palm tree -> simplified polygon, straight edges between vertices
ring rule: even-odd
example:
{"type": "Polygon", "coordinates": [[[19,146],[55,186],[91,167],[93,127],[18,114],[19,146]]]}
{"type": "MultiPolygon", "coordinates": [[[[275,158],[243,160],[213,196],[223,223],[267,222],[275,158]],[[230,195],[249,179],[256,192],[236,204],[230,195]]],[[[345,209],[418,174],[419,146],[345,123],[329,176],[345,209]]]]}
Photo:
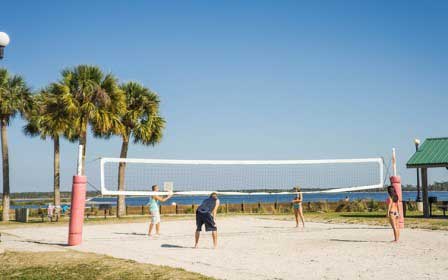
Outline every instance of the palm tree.
{"type": "Polygon", "coordinates": [[[65,136],[68,140],[73,141],[77,139],[77,135],[74,129],[76,121],[73,116],[67,108],[65,101],[68,97],[65,88],[55,83],[42,90],[39,94],[34,97],[34,102],[33,110],[27,116],[28,123],[24,127],[25,134],[32,136],[40,136],[44,141],[47,137],[53,140],[54,151],[53,164],[54,177],[53,181],[54,195],[54,204],[56,207],[56,217],[59,218],[59,213],[61,201],[60,196],[60,136],[65,136]]]}
{"type": "Polygon", "coordinates": [[[63,88],[63,90],[69,92],[70,98],[66,98],[64,101],[69,112],[74,113],[74,118],[79,137],[79,144],[83,145],[82,162],[82,174],[85,174],[85,161],[87,138],[87,129],[90,123],[96,135],[111,131],[118,134],[122,128],[119,116],[125,112],[125,97],[118,85],[117,79],[111,74],[104,75],[99,67],[88,65],[80,65],[62,71],[62,78],[59,83],[63,88]]]}
{"type": "Polygon", "coordinates": [[[31,102],[31,92],[29,88],[22,77],[18,75],[11,76],[7,70],[3,68],[0,68],[0,121],[1,131],[2,153],[3,181],[3,192],[2,203],[3,207],[2,216],[2,221],[9,221],[10,197],[9,172],[9,161],[7,137],[7,127],[12,119],[19,113],[23,115],[26,111],[30,110],[31,102]]]}
{"type": "MultiPolygon", "coordinates": [[[[138,83],[133,82],[128,82],[120,86],[124,92],[126,97],[126,111],[121,116],[121,122],[124,127],[119,134],[122,139],[120,158],[127,158],[129,142],[132,136],[134,143],[140,143],[146,145],[155,145],[161,141],[165,125],[165,121],[159,114],[159,105],[160,101],[158,95],[138,83]]],[[[118,189],[123,192],[124,189],[125,167],[125,163],[120,163],[118,173],[118,189]]],[[[125,197],[121,194],[117,200],[117,217],[125,215],[125,197]]]]}

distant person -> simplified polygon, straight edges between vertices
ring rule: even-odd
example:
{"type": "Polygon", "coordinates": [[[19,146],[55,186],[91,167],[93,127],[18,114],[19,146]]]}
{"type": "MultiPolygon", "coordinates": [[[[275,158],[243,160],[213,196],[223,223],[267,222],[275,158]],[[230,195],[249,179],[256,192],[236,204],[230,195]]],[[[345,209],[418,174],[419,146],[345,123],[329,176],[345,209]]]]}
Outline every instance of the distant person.
{"type": "Polygon", "coordinates": [[[69,207],[68,205],[64,205],[61,207],[61,211],[64,216],[67,211],[68,211],[69,207]]]}
{"type": "Polygon", "coordinates": [[[345,202],[349,202],[350,200],[350,199],[347,195],[344,200],[345,202]]]}
{"type": "Polygon", "coordinates": [[[54,214],[55,208],[55,206],[51,203],[49,203],[47,207],[47,216],[49,221],[52,222],[54,214]]]}
{"type": "Polygon", "coordinates": [[[398,196],[393,186],[389,186],[387,189],[389,195],[388,206],[387,216],[392,227],[394,235],[394,242],[398,242],[400,237],[399,220],[400,215],[399,211],[398,202],[398,196]]]}
{"type": "MultiPolygon", "coordinates": [[[[165,197],[161,197],[156,195],[150,197],[149,205],[150,205],[149,209],[151,216],[151,220],[148,233],[148,236],[151,236],[152,231],[155,224],[156,230],[156,235],[160,235],[160,207],[160,202],[164,202],[171,198],[173,194],[169,194],[169,195],[165,197]]],[[[152,191],[158,192],[159,188],[157,184],[152,186],[152,191]]]]}
{"type": "Polygon", "coordinates": [[[218,207],[219,209],[220,202],[218,198],[217,193],[213,192],[209,197],[210,198],[205,199],[202,203],[198,208],[196,212],[196,224],[197,228],[195,234],[195,248],[197,248],[201,230],[202,230],[202,225],[205,225],[205,229],[208,233],[208,231],[212,231],[213,244],[215,249],[217,248],[217,228],[215,223],[218,207]]]}
{"type": "Polygon", "coordinates": [[[293,204],[294,212],[296,223],[296,227],[299,227],[299,217],[301,221],[304,228],[305,226],[303,212],[302,204],[303,200],[303,195],[300,187],[296,187],[295,189],[296,193],[296,197],[294,198],[292,202],[293,204]]]}
{"type": "Polygon", "coordinates": [[[60,205],[56,205],[54,210],[54,214],[56,218],[56,221],[60,221],[59,220],[61,213],[61,207],[60,205]]]}

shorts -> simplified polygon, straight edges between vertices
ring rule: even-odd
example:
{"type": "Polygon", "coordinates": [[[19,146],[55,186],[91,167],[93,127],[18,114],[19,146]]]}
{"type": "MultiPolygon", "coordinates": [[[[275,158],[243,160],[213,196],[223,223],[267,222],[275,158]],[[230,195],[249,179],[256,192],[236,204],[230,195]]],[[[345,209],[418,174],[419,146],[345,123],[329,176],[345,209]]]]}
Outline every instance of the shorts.
{"type": "Polygon", "coordinates": [[[294,203],[293,206],[294,209],[300,209],[301,205],[301,203],[294,203]]]}
{"type": "Polygon", "coordinates": [[[196,219],[197,231],[201,231],[202,227],[202,225],[205,225],[205,229],[207,232],[210,231],[217,231],[217,228],[213,217],[210,212],[209,214],[208,212],[204,213],[197,211],[196,212],[196,219]]]}
{"type": "Polygon", "coordinates": [[[159,211],[153,211],[149,212],[151,213],[151,222],[152,224],[156,224],[160,223],[161,219],[160,220],[160,215],[159,211]]]}

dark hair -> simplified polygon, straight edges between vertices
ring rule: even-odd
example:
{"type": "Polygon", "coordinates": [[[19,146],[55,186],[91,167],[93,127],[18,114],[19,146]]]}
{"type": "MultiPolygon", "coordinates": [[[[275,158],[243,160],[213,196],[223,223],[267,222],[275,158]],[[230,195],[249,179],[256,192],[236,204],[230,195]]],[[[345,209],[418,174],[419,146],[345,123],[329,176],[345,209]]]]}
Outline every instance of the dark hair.
{"type": "Polygon", "coordinates": [[[152,186],[152,190],[153,192],[156,188],[157,186],[158,188],[158,185],[154,185],[152,186]]]}
{"type": "Polygon", "coordinates": [[[217,196],[217,192],[213,192],[210,194],[210,198],[212,198],[214,196],[218,197],[217,196]]]}
{"type": "Polygon", "coordinates": [[[396,192],[394,187],[392,186],[388,186],[387,189],[389,195],[393,202],[398,202],[398,196],[396,192]]]}

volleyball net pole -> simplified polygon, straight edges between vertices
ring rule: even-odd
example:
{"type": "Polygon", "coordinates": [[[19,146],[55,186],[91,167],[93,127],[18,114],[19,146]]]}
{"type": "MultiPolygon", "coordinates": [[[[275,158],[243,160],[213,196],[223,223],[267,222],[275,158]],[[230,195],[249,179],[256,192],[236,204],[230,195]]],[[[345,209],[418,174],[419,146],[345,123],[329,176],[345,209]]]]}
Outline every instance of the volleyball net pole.
{"type": "MultiPolygon", "coordinates": [[[[398,197],[399,220],[399,226],[400,228],[404,228],[404,210],[402,197],[402,193],[401,178],[398,174],[397,172],[396,161],[396,152],[394,147],[392,150],[392,162],[393,174],[390,178],[391,185],[393,186],[398,197]]],[[[389,203],[391,202],[389,198],[389,203]]]]}
{"type": "Polygon", "coordinates": [[[68,246],[74,246],[78,245],[82,243],[82,232],[83,228],[84,214],[86,198],[86,188],[87,178],[82,172],[83,168],[82,161],[83,149],[83,145],[79,145],[78,157],[77,168],[77,173],[73,177],[72,191],[71,198],[70,218],[69,227],[68,246]]]}

